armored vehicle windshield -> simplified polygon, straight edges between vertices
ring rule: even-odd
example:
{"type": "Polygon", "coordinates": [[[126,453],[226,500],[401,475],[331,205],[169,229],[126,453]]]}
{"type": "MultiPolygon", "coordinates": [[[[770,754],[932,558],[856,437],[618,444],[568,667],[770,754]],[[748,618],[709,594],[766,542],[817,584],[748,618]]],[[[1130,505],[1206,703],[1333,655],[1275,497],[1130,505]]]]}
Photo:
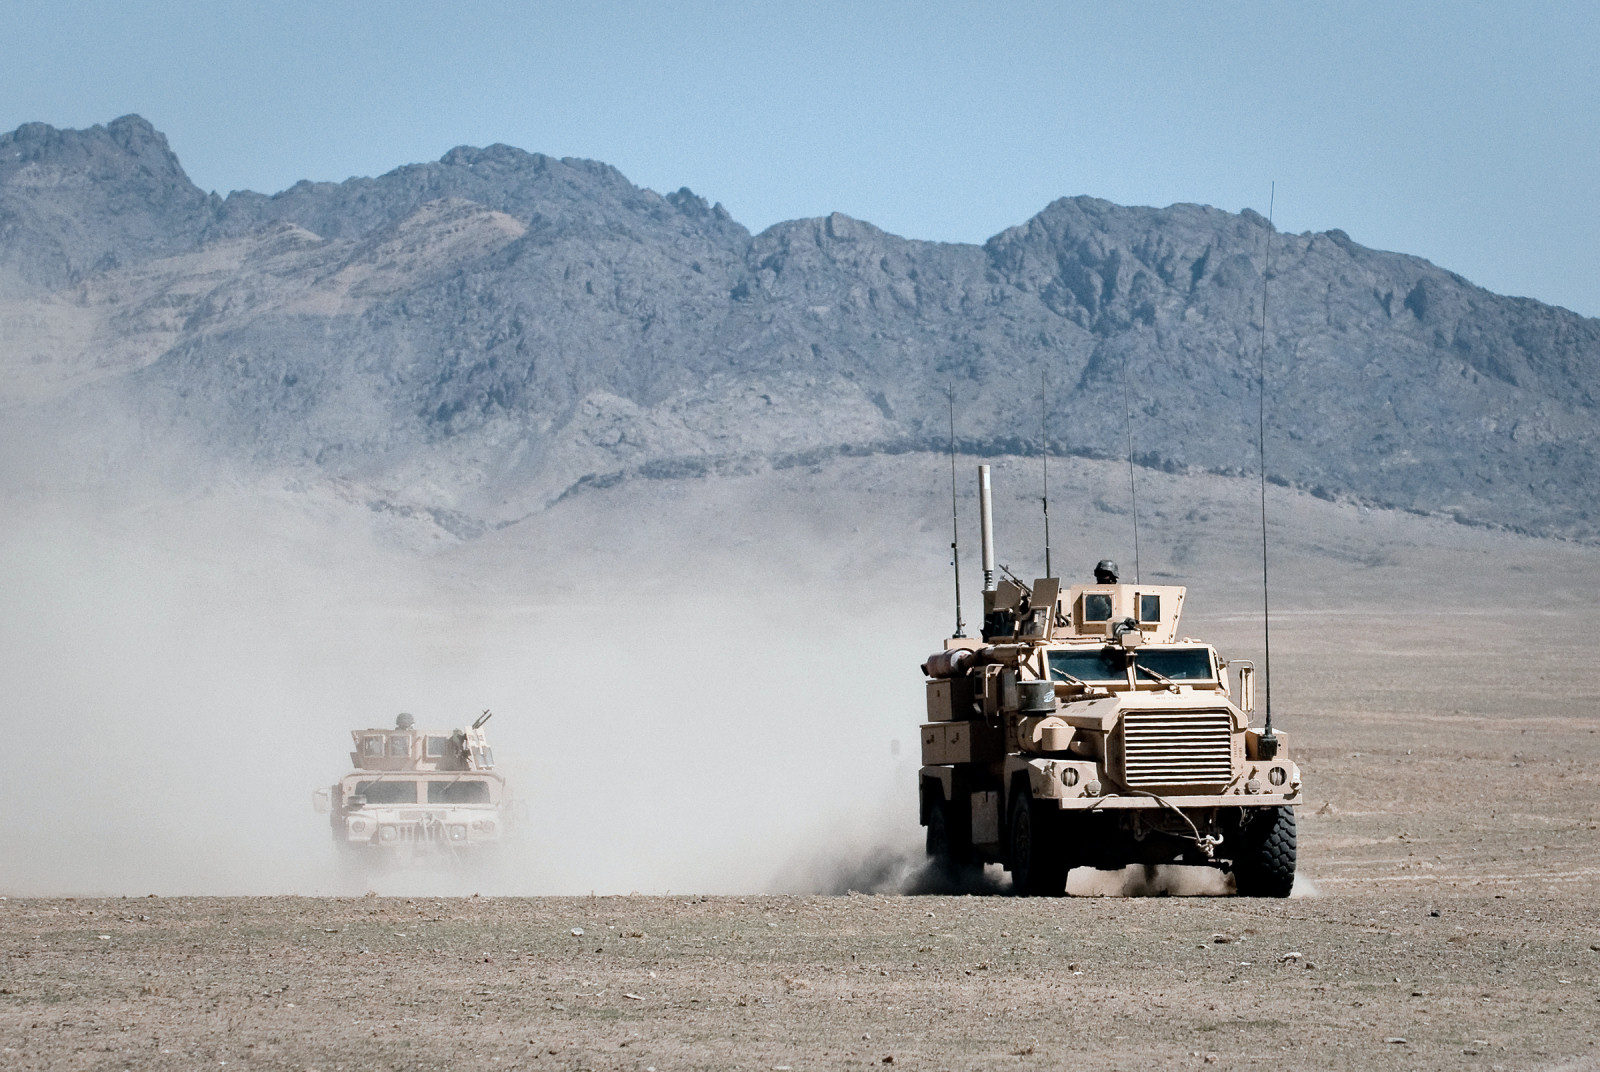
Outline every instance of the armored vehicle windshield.
{"type": "Polygon", "coordinates": [[[1147,645],[1139,648],[1131,658],[1128,650],[1114,645],[1092,647],[1081,646],[1049,650],[1047,656],[1052,680],[1076,679],[1090,685],[1107,686],[1127,686],[1130,661],[1140,681],[1169,682],[1211,682],[1218,678],[1211,649],[1200,645],[1161,647],[1147,645]]]}
{"type": "Polygon", "coordinates": [[[1147,678],[1155,675],[1175,681],[1207,681],[1216,678],[1209,649],[1201,647],[1161,648],[1146,647],[1137,650],[1134,661],[1137,670],[1148,671],[1147,678]]]}
{"type": "Polygon", "coordinates": [[[1100,647],[1048,651],[1048,660],[1052,677],[1061,680],[1073,678],[1089,684],[1104,685],[1127,685],[1126,655],[1120,648],[1100,647]]]}

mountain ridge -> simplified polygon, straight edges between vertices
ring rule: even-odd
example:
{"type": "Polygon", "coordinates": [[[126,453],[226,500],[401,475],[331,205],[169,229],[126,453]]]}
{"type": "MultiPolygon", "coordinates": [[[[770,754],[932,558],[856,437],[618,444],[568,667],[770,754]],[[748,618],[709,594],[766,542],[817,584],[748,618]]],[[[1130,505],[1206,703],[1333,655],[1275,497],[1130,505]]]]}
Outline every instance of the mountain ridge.
{"type": "Polygon", "coordinates": [[[942,448],[949,436],[946,388],[959,400],[957,439],[974,453],[1038,451],[1041,381],[1049,382],[1049,449],[1091,457],[1122,456],[1131,427],[1136,462],[1170,471],[1254,472],[1261,291],[1269,239],[1273,265],[1266,342],[1269,476],[1320,493],[1585,541],[1600,536],[1600,518],[1585,500],[1600,453],[1600,322],[1525,298],[1496,296],[1421,258],[1363,248],[1341,232],[1276,233],[1261,216],[1189,204],[1129,208],[1091,197],[1061,198],[981,245],[905,239],[839,213],[776,224],[754,235],[689,189],[660,196],[604,164],[492,146],[341,183],[299,183],[277,194],[206,195],[188,181],[164,137],[141,118],[127,117],[78,133],[31,124],[0,138],[0,287],[0,314],[13,328],[3,373],[15,382],[56,384],[8,394],[12,405],[89,406],[94,398],[130,398],[146,427],[184,429],[223,455],[370,482],[379,496],[499,522],[598,482],[841,453],[942,448]]]}

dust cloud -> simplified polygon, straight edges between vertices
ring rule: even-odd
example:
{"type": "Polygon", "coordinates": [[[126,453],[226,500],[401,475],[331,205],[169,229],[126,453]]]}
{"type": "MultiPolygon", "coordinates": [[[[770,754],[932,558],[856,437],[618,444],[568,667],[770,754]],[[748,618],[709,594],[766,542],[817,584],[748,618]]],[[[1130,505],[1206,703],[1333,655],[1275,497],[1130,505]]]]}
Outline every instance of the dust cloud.
{"type": "MultiPolygon", "coordinates": [[[[915,457],[838,459],[823,467],[697,480],[636,481],[574,497],[517,524],[462,542],[418,515],[372,510],[375,491],[294,474],[271,477],[185,470],[186,448],[138,466],[108,457],[96,479],[53,480],[42,457],[8,445],[0,485],[0,720],[14,753],[0,791],[0,894],[254,894],[359,892],[338,870],[326,817],[313,812],[310,795],[348,770],[349,733],[412,711],[421,727],[457,728],[488,707],[490,739],[528,819],[511,851],[482,871],[392,872],[369,880],[381,892],[512,894],[1001,891],[1003,874],[939,875],[925,868],[916,816],[917,728],[924,714],[918,665],[949,630],[948,469],[915,457]]],[[[1400,601],[1426,567],[1435,606],[1470,607],[1469,586],[1522,545],[1440,522],[1386,515],[1299,496],[1276,506],[1283,557],[1295,556],[1282,598],[1286,663],[1322,647],[1316,630],[1293,631],[1293,621],[1364,620],[1379,598],[1400,601]]],[[[1151,512],[1143,554],[1146,577],[1191,585],[1185,624],[1235,657],[1259,659],[1253,488],[1245,481],[1152,474],[1140,491],[1151,512]]],[[[1096,506],[1062,514],[1053,533],[1062,562],[1126,558],[1125,469],[1069,458],[1051,473],[1063,501],[1096,506]]],[[[996,459],[1002,560],[1024,574],[1038,567],[1017,545],[1035,542],[1030,464],[996,459]]],[[[1170,870],[1072,874],[1070,890],[1087,895],[1225,893],[1221,875],[1170,870]]],[[[1279,689],[1286,729],[1297,734],[1322,682],[1308,675],[1279,689]]],[[[962,522],[976,530],[968,493],[962,522]]]]}
{"type": "Polygon", "coordinates": [[[916,835],[914,762],[894,741],[916,742],[921,611],[879,591],[826,592],[809,569],[780,575],[760,548],[741,553],[647,532],[666,552],[658,556],[636,541],[596,554],[582,548],[585,532],[526,532],[468,547],[440,540],[326,494],[240,484],[189,499],[165,498],[109,510],[95,495],[17,501],[0,532],[0,705],[16,755],[0,791],[0,893],[21,894],[256,894],[361,892],[338,869],[326,818],[312,811],[312,792],[347,771],[351,729],[390,725],[397,711],[413,712],[422,727],[456,728],[491,708],[490,739],[528,820],[501,858],[481,869],[382,873],[361,881],[385,893],[750,892],[847,828],[916,835]]]}

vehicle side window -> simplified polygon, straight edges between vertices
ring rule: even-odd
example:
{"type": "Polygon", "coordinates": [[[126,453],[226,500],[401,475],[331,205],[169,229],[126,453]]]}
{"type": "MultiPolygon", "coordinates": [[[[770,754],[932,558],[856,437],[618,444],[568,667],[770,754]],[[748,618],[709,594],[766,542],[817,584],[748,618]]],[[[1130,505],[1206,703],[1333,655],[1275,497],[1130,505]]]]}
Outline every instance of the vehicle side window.
{"type": "Polygon", "coordinates": [[[1160,595],[1140,595],[1139,621],[1145,623],[1160,622],[1161,618],[1160,601],[1160,595]]]}
{"type": "Polygon", "coordinates": [[[384,738],[380,736],[368,736],[363,738],[362,750],[364,756],[382,756],[384,753],[384,738]]]}
{"type": "Polygon", "coordinates": [[[447,748],[448,738],[444,736],[427,736],[426,741],[426,755],[431,758],[441,758],[447,754],[447,748]]]}
{"type": "Polygon", "coordinates": [[[1109,621],[1112,616],[1112,597],[1105,593],[1089,593],[1084,596],[1083,602],[1084,612],[1084,620],[1088,622],[1100,622],[1109,621]]]}
{"type": "Polygon", "coordinates": [[[410,742],[409,737],[401,735],[389,736],[388,743],[388,756],[393,757],[407,757],[410,753],[410,742]]]}

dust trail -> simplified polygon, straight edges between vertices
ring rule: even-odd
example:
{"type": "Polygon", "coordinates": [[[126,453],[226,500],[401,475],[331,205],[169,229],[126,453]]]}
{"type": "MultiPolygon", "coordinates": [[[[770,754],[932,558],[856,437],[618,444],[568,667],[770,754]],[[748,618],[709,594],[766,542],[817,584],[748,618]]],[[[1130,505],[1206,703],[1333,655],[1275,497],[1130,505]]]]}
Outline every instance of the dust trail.
{"type": "Polygon", "coordinates": [[[1291,898],[1303,899],[1318,898],[1323,895],[1319,887],[1308,877],[1302,874],[1297,874],[1290,894],[1291,898]]]}
{"type": "Polygon", "coordinates": [[[823,853],[784,870],[775,884],[781,891],[841,895],[853,892],[914,895],[986,895],[1009,892],[1010,882],[998,866],[942,866],[931,861],[920,846],[879,846],[851,848],[839,853],[823,853]]]}
{"type": "Polygon", "coordinates": [[[1103,871],[1086,868],[1075,868],[1069,873],[1067,891],[1070,896],[1101,897],[1228,896],[1234,892],[1232,879],[1214,868],[1177,865],[1133,865],[1116,871],[1103,871]]]}
{"type": "MultiPolygon", "coordinates": [[[[1013,892],[1009,876],[999,865],[951,867],[938,865],[926,857],[920,846],[906,842],[859,843],[806,857],[788,866],[773,885],[776,892],[833,894],[860,893],[912,895],[999,895],[1013,892]]],[[[1230,897],[1235,891],[1231,877],[1213,868],[1177,865],[1133,865],[1113,872],[1078,867],[1069,872],[1066,895],[1078,897],[1230,897]]],[[[1302,886],[1310,889],[1308,880],[1300,879],[1296,886],[1296,896],[1315,896],[1315,892],[1300,892],[1302,886]]]]}

